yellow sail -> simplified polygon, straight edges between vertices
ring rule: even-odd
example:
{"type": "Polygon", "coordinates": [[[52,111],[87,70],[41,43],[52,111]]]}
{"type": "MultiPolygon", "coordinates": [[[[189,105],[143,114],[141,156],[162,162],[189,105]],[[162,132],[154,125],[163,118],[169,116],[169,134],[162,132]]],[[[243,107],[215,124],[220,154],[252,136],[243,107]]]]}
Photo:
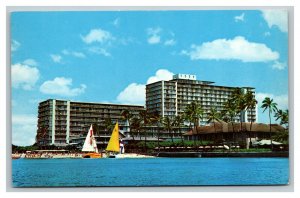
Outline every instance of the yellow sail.
{"type": "Polygon", "coordinates": [[[119,132],[118,121],[115,126],[109,141],[107,146],[106,151],[120,152],[118,151],[120,151],[119,138],[119,132]]]}

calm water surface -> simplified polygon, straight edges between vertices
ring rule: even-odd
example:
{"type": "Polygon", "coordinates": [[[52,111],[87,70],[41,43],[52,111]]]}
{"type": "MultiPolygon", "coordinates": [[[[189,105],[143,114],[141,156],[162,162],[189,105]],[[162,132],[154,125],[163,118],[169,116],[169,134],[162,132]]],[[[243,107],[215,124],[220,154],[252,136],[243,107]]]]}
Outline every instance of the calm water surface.
{"type": "Polygon", "coordinates": [[[20,159],[12,161],[12,178],[14,187],[39,187],[78,186],[160,186],[189,185],[266,185],[287,184],[289,177],[289,165],[288,158],[153,158],[147,159],[20,159]]]}

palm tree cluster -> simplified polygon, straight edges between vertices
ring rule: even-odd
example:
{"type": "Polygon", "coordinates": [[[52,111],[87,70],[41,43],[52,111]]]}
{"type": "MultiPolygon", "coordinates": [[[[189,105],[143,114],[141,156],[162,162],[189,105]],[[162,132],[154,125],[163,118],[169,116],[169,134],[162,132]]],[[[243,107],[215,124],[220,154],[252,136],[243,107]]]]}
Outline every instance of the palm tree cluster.
{"type": "Polygon", "coordinates": [[[288,130],[289,125],[287,124],[289,124],[289,120],[288,118],[289,114],[288,110],[282,111],[284,110],[278,109],[276,113],[275,112],[276,121],[279,120],[280,120],[280,125],[285,125],[286,130],[288,130]]]}
{"type": "MultiPolygon", "coordinates": [[[[172,117],[168,116],[161,117],[158,112],[150,113],[146,110],[142,111],[138,114],[134,115],[126,109],[121,113],[122,119],[126,121],[127,125],[127,130],[131,135],[132,138],[139,137],[141,142],[144,137],[144,144],[145,152],[147,147],[146,144],[149,131],[153,134],[156,127],[156,135],[158,148],[160,144],[160,138],[162,134],[161,128],[167,133],[173,144],[175,135],[180,135],[182,143],[184,143],[181,129],[185,126],[185,121],[189,124],[189,128],[196,132],[196,136],[194,139],[194,145],[197,145],[196,140],[202,141],[198,132],[198,128],[201,121],[206,120],[207,123],[213,123],[215,134],[217,133],[216,124],[218,122],[225,121],[223,122],[231,123],[233,132],[245,133],[247,128],[243,127],[243,122],[246,122],[244,115],[246,110],[250,119],[250,131],[251,132],[254,119],[252,114],[256,108],[257,102],[254,93],[250,90],[244,92],[242,88],[236,88],[232,93],[230,98],[223,104],[222,111],[220,108],[212,107],[206,114],[198,102],[194,101],[187,105],[183,113],[172,117]],[[237,120],[240,120],[240,125],[239,129],[235,129],[234,127],[237,120]]],[[[272,142],[271,131],[271,114],[275,112],[276,121],[279,120],[281,125],[285,125],[288,130],[288,110],[283,111],[277,109],[277,104],[272,101],[274,100],[267,97],[262,103],[263,113],[268,109],[270,122],[270,138],[272,142]]],[[[221,138],[223,141],[223,134],[221,138]]],[[[249,132],[249,138],[251,136],[249,132]]]]}
{"type": "Polygon", "coordinates": [[[174,141],[174,133],[177,129],[178,135],[179,133],[181,137],[181,141],[183,142],[183,138],[181,130],[184,121],[184,117],[182,116],[168,117],[169,116],[161,117],[158,112],[150,113],[146,110],[142,111],[137,114],[133,115],[132,113],[127,110],[124,110],[121,114],[123,120],[125,120],[128,126],[127,130],[131,135],[132,139],[135,140],[135,137],[139,137],[139,140],[142,141],[142,136],[144,139],[144,149],[146,152],[147,146],[147,138],[149,134],[146,134],[150,131],[153,135],[154,133],[155,128],[159,128],[156,131],[156,136],[158,148],[160,145],[160,141],[162,133],[159,129],[163,129],[168,132],[168,136],[171,138],[172,144],[174,141]]]}
{"type": "MultiPolygon", "coordinates": [[[[200,120],[204,119],[203,118],[204,112],[201,106],[198,102],[194,101],[192,102],[186,106],[186,108],[183,114],[184,120],[188,121],[190,124],[190,129],[192,123],[193,125],[194,130],[196,130],[197,136],[197,140],[199,140],[199,137],[198,128],[200,120]]],[[[194,142],[196,145],[196,138],[194,138],[194,142]]]]}
{"type": "Polygon", "coordinates": [[[255,109],[257,102],[257,100],[256,100],[253,92],[249,90],[245,93],[244,94],[243,89],[239,88],[236,88],[233,92],[231,96],[224,104],[224,109],[221,114],[224,121],[228,121],[232,123],[233,130],[234,130],[234,126],[233,124],[237,118],[239,116],[240,116],[239,121],[240,119],[240,127],[239,131],[243,132],[243,128],[242,124],[243,120],[245,122],[246,121],[244,117],[243,116],[245,111],[249,111],[251,119],[250,120],[250,131],[251,131],[253,119],[252,118],[252,110],[255,109]]]}
{"type": "MultiPolygon", "coordinates": [[[[286,132],[285,135],[287,141],[288,139],[288,125],[289,121],[288,120],[289,114],[288,110],[286,110],[284,111],[277,108],[277,103],[274,102],[272,98],[267,97],[263,100],[261,108],[265,109],[263,111],[264,113],[267,109],[268,110],[269,118],[269,120],[270,134],[271,148],[273,148],[272,140],[271,123],[271,114],[274,113],[275,113],[276,122],[278,120],[280,120],[280,125],[285,125],[286,132]]],[[[280,137],[283,134],[279,134],[280,137]]]]}
{"type": "MultiPolygon", "coordinates": [[[[243,128],[242,123],[244,119],[242,116],[244,113],[243,111],[247,110],[250,114],[250,133],[252,129],[253,118],[252,120],[252,113],[255,108],[257,104],[257,100],[256,100],[254,95],[252,91],[248,91],[245,93],[242,92],[242,89],[238,88],[233,91],[233,92],[231,97],[224,104],[224,109],[222,112],[222,116],[223,120],[228,122],[228,121],[232,123],[233,133],[234,131],[234,123],[237,116],[240,115],[240,131],[242,132],[246,131],[243,128]]],[[[262,105],[261,108],[263,108],[263,112],[267,111],[268,109],[269,119],[269,128],[271,144],[272,146],[272,140],[271,117],[272,113],[276,113],[275,114],[276,121],[280,119],[280,125],[285,125],[286,131],[288,131],[288,110],[283,111],[277,108],[277,103],[274,102],[272,98],[267,97],[262,101],[262,105]]]]}
{"type": "Polygon", "coordinates": [[[163,127],[168,133],[171,138],[172,143],[174,143],[174,134],[177,129],[178,134],[180,134],[181,140],[183,144],[183,137],[181,131],[182,126],[183,128],[184,117],[179,115],[178,115],[174,117],[168,117],[166,116],[161,118],[161,123],[163,127]]]}
{"type": "MultiPolygon", "coordinates": [[[[135,136],[139,136],[141,142],[143,135],[144,137],[144,144],[145,152],[147,147],[146,145],[147,141],[148,131],[150,127],[153,132],[153,127],[159,125],[159,122],[160,118],[158,113],[157,112],[153,113],[150,113],[146,110],[140,111],[138,115],[134,115],[130,112],[127,110],[125,110],[121,113],[122,119],[126,121],[128,126],[127,131],[130,132],[131,136],[134,140],[135,136]]],[[[160,133],[158,131],[157,135],[158,141],[159,139],[159,135],[160,133]]]]}
{"type": "Polygon", "coordinates": [[[234,124],[238,117],[239,117],[240,123],[240,128],[236,130],[238,131],[242,134],[244,134],[246,130],[243,126],[243,122],[246,122],[245,115],[245,111],[250,112],[250,130],[249,134],[250,140],[251,142],[251,135],[253,120],[253,111],[256,107],[257,101],[254,94],[251,90],[247,90],[245,94],[242,88],[235,88],[235,89],[232,93],[231,97],[224,103],[224,108],[221,113],[221,118],[222,116],[223,121],[231,123],[233,132],[235,132],[234,124]]]}

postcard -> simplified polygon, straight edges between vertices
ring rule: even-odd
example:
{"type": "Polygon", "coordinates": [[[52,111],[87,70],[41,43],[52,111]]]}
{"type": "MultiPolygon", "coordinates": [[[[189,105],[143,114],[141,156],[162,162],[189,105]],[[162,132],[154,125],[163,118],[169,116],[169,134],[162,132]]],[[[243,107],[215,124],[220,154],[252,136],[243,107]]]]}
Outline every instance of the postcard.
{"type": "Polygon", "coordinates": [[[32,11],[15,11],[10,14],[12,134],[12,187],[47,187],[174,186],[289,185],[289,123],[288,100],[289,91],[288,11],[283,9],[261,10],[166,10],[32,11]]]}

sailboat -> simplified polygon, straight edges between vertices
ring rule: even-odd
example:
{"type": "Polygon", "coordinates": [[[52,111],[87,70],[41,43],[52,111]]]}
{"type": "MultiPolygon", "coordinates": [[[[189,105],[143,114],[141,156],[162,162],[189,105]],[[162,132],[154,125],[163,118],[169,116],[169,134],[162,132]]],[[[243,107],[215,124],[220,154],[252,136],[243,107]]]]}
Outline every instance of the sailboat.
{"type": "Polygon", "coordinates": [[[145,158],[152,157],[154,156],[149,156],[132,153],[126,153],[125,155],[125,150],[123,141],[119,139],[119,130],[118,123],[116,123],[106,149],[107,153],[106,157],[111,158],[145,158]]]}
{"type": "MultiPolygon", "coordinates": [[[[111,136],[107,146],[106,151],[108,152],[107,157],[110,158],[115,158],[120,152],[120,148],[119,133],[119,129],[118,122],[117,122],[114,128],[111,136]]],[[[122,149],[124,147],[123,143],[122,145],[122,149]]]]}
{"type": "Polygon", "coordinates": [[[89,152],[87,153],[82,155],[83,158],[101,158],[102,156],[99,152],[98,154],[98,150],[95,137],[94,136],[93,129],[92,125],[91,125],[85,140],[82,150],[84,152],[89,152]]]}

